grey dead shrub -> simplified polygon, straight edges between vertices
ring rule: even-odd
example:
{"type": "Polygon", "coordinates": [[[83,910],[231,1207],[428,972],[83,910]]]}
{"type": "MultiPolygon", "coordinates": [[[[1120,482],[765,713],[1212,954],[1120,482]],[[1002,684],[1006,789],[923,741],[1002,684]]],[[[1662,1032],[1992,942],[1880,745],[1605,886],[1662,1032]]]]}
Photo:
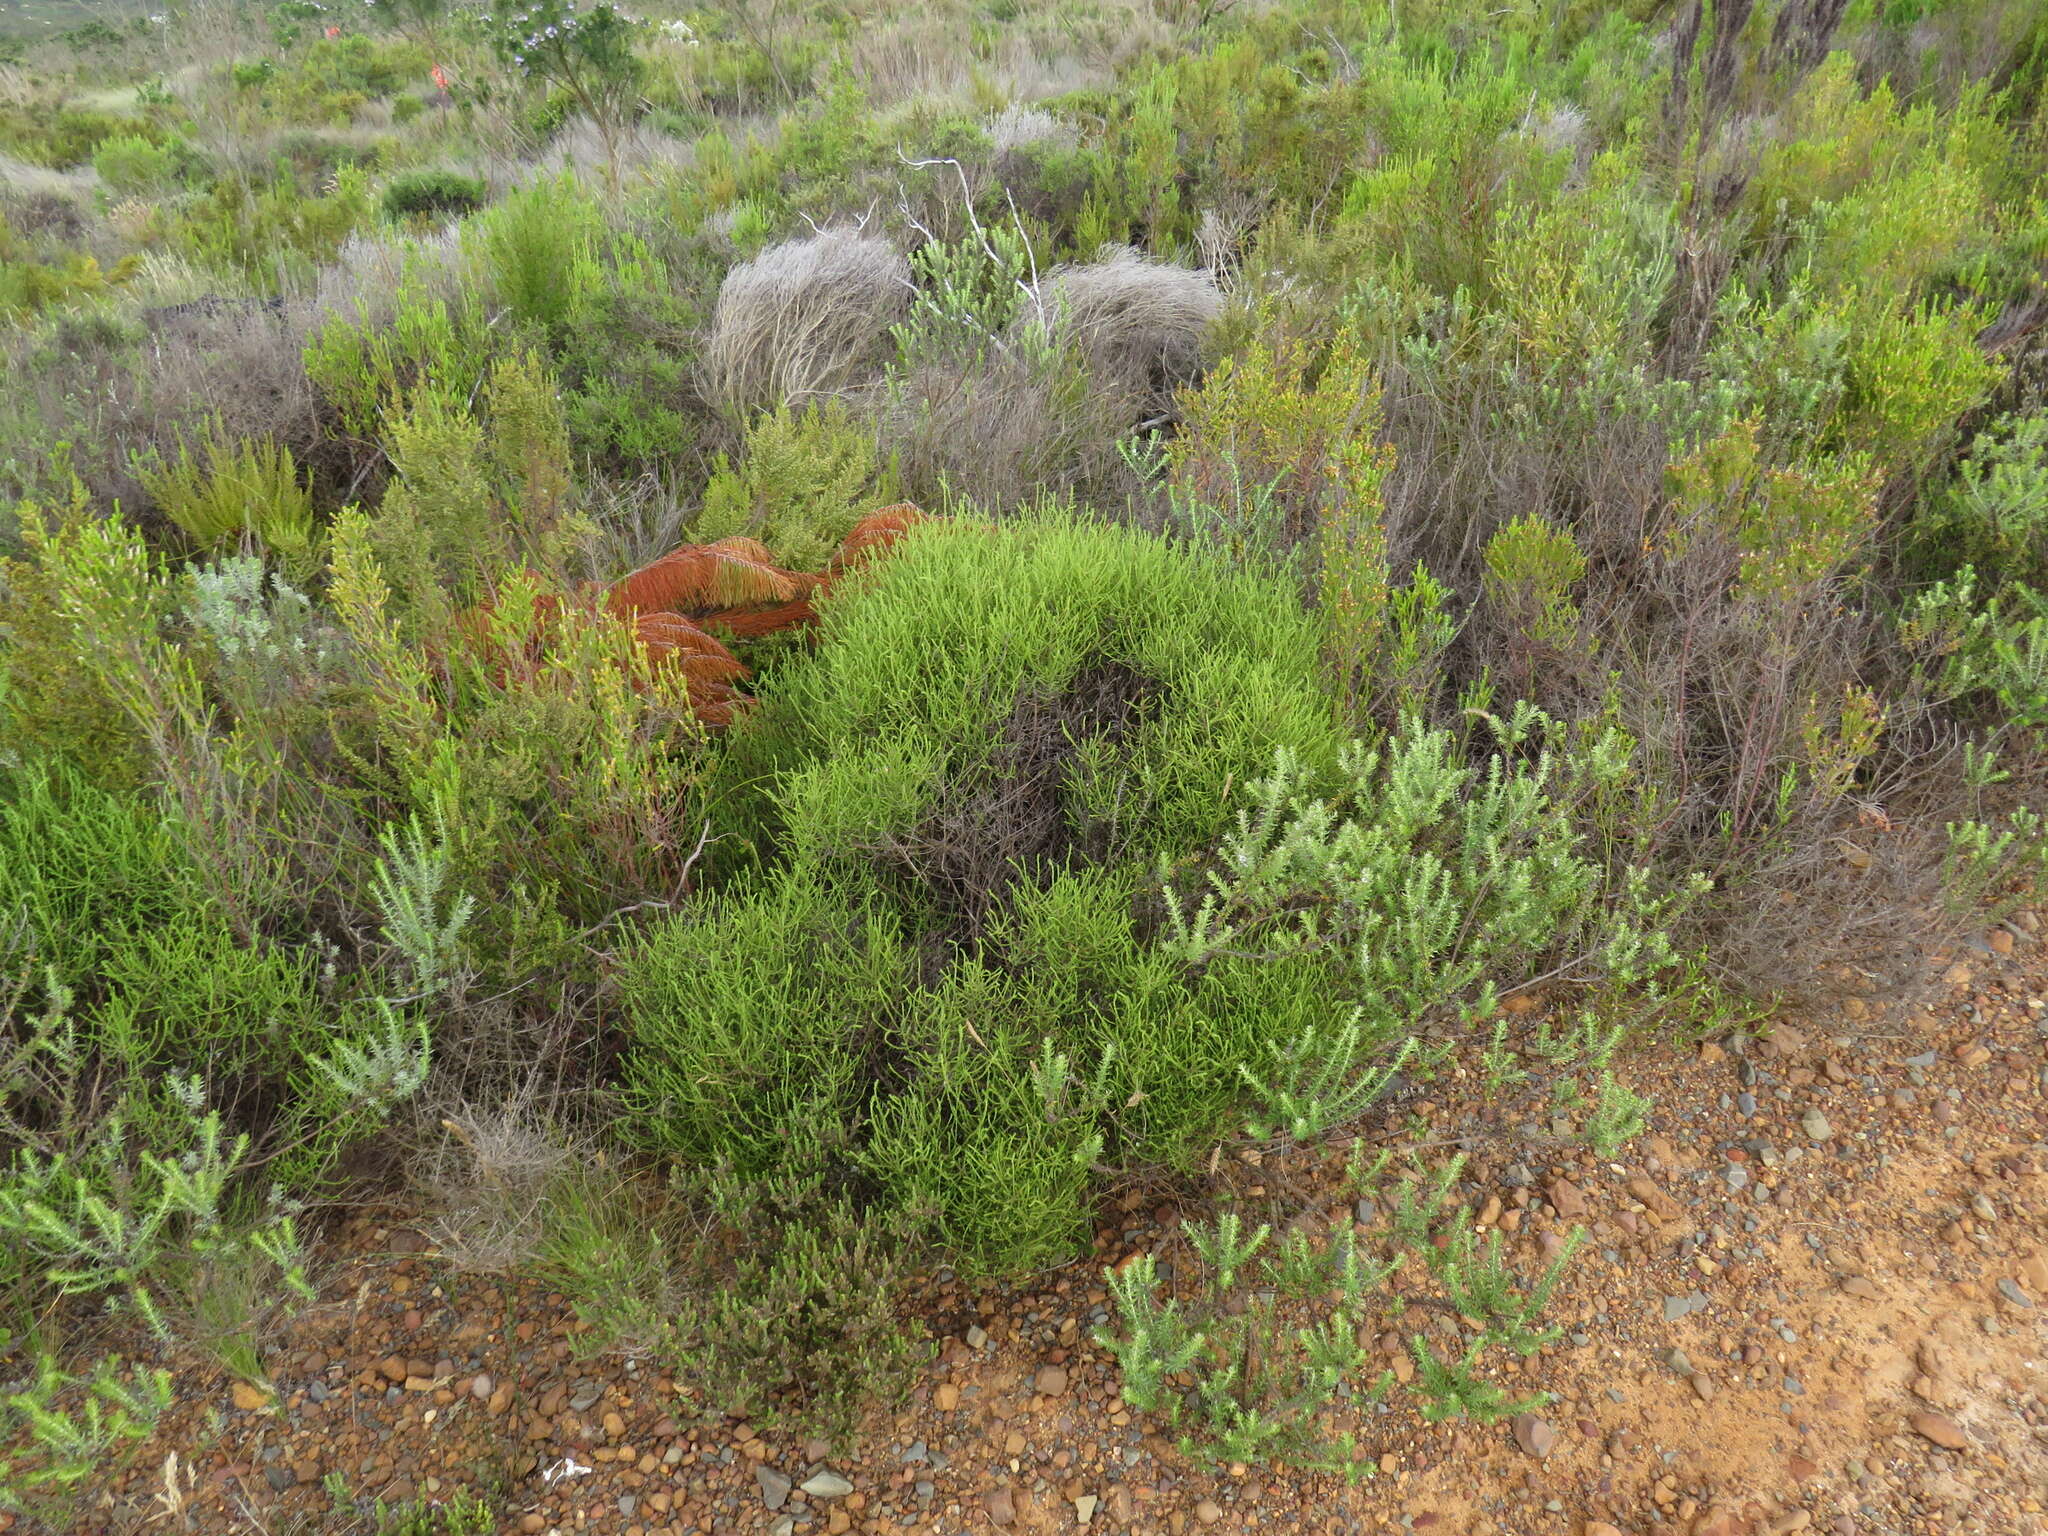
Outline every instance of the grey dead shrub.
{"type": "Polygon", "coordinates": [[[1169,413],[1173,392],[1199,378],[1204,336],[1222,307],[1222,294],[1210,273],[1155,260],[1129,248],[1115,248],[1093,263],[1058,269],[1047,278],[1045,312],[1055,337],[1083,358],[1095,390],[1122,395],[1147,416],[1169,413]]]}
{"type": "Polygon", "coordinates": [[[305,463],[322,444],[316,405],[301,359],[311,311],[305,301],[251,299],[214,293],[125,315],[118,310],[99,317],[53,317],[6,340],[0,359],[18,386],[0,406],[0,464],[12,458],[31,484],[48,474],[57,444],[66,444],[66,462],[99,504],[146,510],[149,501],[132,471],[132,456],[154,451],[174,458],[181,436],[190,440],[215,418],[230,438],[277,439],[305,463]]]}
{"type": "Polygon", "coordinates": [[[1029,105],[1013,103],[990,118],[987,127],[992,150],[998,157],[1032,146],[1047,146],[1070,149],[1079,145],[1078,131],[1045,109],[1029,105]]]}
{"type": "Polygon", "coordinates": [[[738,419],[786,403],[837,393],[865,381],[876,367],[889,327],[904,315],[911,294],[909,265],[905,257],[883,238],[829,230],[771,248],[728,272],[717,299],[703,353],[707,392],[715,404],[738,419]]]}
{"type": "Polygon", "coordinates": [[[416,236],[383,231],[352,234],[342,246],[334,262],[320,270],[314,292],[314,307],[322,318],[338,315],[382,327],[391,324],[397,314],[401,290],[410,282],[426,297],[455,307],[465,284],[474,281],[470,262],[461,248],[457,231],[451,227],[416,236]]]}
{"type": "Polygon", "coordinates": [[[419,1161],[419,1180],[436,1213],[431,1236],[458,1268],[482,1272],[503,1272],[533,1258],[542,1240],[544,1210],[552,1192],[577,1154],[570,1137],[538,1108],[532,1094],[524,1092],[507,1101],[485,1106],[466,1102],[449,1107],[439,1118],[440,1137],[419,1161]]]}

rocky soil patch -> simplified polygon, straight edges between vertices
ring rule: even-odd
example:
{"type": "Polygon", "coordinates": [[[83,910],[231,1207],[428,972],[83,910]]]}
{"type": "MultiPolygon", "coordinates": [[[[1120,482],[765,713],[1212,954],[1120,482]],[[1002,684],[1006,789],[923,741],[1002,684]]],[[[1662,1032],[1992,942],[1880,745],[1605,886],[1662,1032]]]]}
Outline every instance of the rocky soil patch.
{"type": "MultiPolygon", "coordinates": [[[[2042,1316],[2048,1305],[2048,968],[2033,916],[1931,962],[1926,1000],[1885,994],[1853,971],[1838,977],[1847,999],[1768,1028],[1632,1064],[1631,1079],[1657,1096],[1652,1128],[1612,1160],[1484,1105],[1476,1083],[1439,1079],[1400,1135],[1471,1150],[1463,1196],[1532,1268],[1578,1223],[1591,1234],[1552,1311],[1566,1335],[1527,1363],[1526,1385],[1555,1394],[1542,1410],[1493,1427],[1427,1424],[1397,1401],[1373,1420],[1376,1475],[1358,1485],[1260,1468],[1201,1469],[1119,1399],[1112,1363],[1089,1340],[1108,1312],[1100,1265],[1149,1249],[1172,1254],[1180,1211],[1141,1192],[1105,1214],[1094,1256],[1025,1289],[975,1293],[935,1278],[928,1299],[938,1352],[905,1407],[852,1444],[834,1444],[723,1417],[690,1417],[661,1373],[636,1361],[588,1357],[565,1299],[533,1284],[454,1272],[400,1213],[366,1213],[331,1234],[323,1294],[268,1355],[274,1392],[177,1360],[181,1400],[154,1444],[80,1509],[76,1531],[281,1532],[344,1489],[397,1503],[481,1491],[510,1532],[677,1536],[693,1533],[1126,1532],[1426,1532],[1433,1536],[1782,1536],[1787,1532],[2048,1534],[2048,1389],[2042,1316]]],[[[1378,1342],[1397,1373],[1407,1362],[1392,1331],[1378,1342]]]]}

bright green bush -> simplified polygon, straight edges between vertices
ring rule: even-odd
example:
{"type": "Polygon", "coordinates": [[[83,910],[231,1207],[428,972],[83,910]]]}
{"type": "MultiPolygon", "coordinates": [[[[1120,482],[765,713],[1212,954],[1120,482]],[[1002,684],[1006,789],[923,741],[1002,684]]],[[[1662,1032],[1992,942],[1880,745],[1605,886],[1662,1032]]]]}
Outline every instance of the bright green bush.
{"type": "Polygon", "coordinates": [[[762,541],[786,570],[819,571],[859,518],[889,498],[875,486],[877,471],[873,439],[853,425],[843,407],[829,406],[794,412],[786,405],[759,417],[749,426],[738,466],[720,454],[690,535],[701,543],[742,534],[762,541]]]}
{"type": "Polygon", "coordinates": [[[1285,585],[1240,575],[1199,551],[1053,514],[996,532],[964,523],[913,536],[827,613],[817,656],[783,670],[739,759],[772,763],[781,871],[653,934],[624,978],[637,1047],[627,1077],[642,1138],[700,1161],[726,1156],[760,1173],[782,1165],[791,1124],[855,1127],[847,1160],[881,1183],[897,1208],[929,1212],[940,1240],[978,1267],[1011,1268],[1067,1249],[1084,1227],[1093,1166],[1102,1158],[1187,1161],[1244,1099],[1238,1069],[1343,1012],[1318,963],[1182,968],[1150,946],[1140,926],[1151,860],[1202,848],[1223,830],[1229,792],[1280,744],[1332,766],[1338,743],[1317,674],[1317,632],[1285,585]],[[907,1078],[889,1062],[925,1063],[907,1078]]]}
{"type": "Polygon", "coordinates": [[[472,213],[484,205],[489,190],[481,179],[446,170],[423,170],[400,174],[387,184],[381,198],[382,209],[388,218],[400,220],[416,216],[439,217],[472,213]]]}
{"type": "Polygon", "coordinates": [[[310,490],[302,481],[291,450],[274,441],[231,441],[217,419],[201,435],[198,458],[181,439],[176,462],[138,463],[137,472],[158,511],[174,524],[201,550],[214,551],[245,536],[283,561],[298,580],[309,579],[316,567],[316,525],[310,490]]]}
{"type": "Polygon", "coordinates": [[[828,607],[815,663],[791,672],[766,703],[766,729],[787,738],[791,759],[775,794],[794,859],[905,871],[945,901],[950,875],[921,861],[917,824],[1050,758],[1058,767],[1047,786],[1060,807],[1041,848],[999,846],[1008,829],[996,822],[972,872],[999,887],[1014,856],[1030,861],[1066,843],[1146,860],[1208,843],[1225,823],[1228,787],[1262,772],[1276,744],[1292,745],[1315,770],[1334,766],[1338,738],[1318,673],[1317,627],[1283,582],[1232,572],[1220,558],[1055,511],[992,531],[967,518],[909,540],[880,565],[859,599],[828,607]]]}
{"type": "Polygon", "coordinates": [[[1956,466],[1953,478],[1926,498],[1909,529],[1910,551],[1923,569],[1947,575],[1968,564],[1993,592],[2010,581],[2048,592],[2048,412],[2003,416],[1981,431],[1956,466]]]}
{"type": "Polygon", "coordinates": [[[103,141],[94,152],[92,164],[95,172],[110,191],[124,195],[141,194],[163,190],[174,180],[181,168],[176,146],[159,144],[138,135],[129,134],[113,137],[103,141]]]}
{"type": "Polygon", "coordinates": [[[604,225],[596,204],[568,172],[559,179],[540,179],[508,197],[463,231],[479,253],[499,299],[514,319],[537,326],[546,334],[557,334],[602,275],[593,262],[604,225]]]}

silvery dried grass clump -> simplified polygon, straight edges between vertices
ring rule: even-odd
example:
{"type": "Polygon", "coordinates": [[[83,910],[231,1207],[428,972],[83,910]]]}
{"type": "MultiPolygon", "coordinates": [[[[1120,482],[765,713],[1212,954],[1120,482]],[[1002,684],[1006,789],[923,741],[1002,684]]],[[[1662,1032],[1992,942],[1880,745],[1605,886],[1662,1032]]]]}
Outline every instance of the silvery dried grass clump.
{"type": "Polygon", "coordinates": [[[353,234],[345,241],[332,265],[320,269],[313,297],[314,310],[322,317],[337,315],[382,326],[395,320],[400,291],[408,280],[432,297],[454,305],[469,279],[470,261],[461,248],[457,229],[451,226],[418,236],[392,233],[353,234]]]}
{"type": "Polygon", "coordinates": [[[890,243],[876,237],[831,230],[776,246],[732,269],[721,286],[703,351],[709,397],[735,417],[841,391],[863,381],[875,363],[890,326],[903,317],[912,294],[909,263],[890,243]]]}
{"type": "Polygon", "coordinates": [[[1158,408],[1166,408],[1173,392],[1199,376],[1203,338],[1222,306],[1222,295],[1211,273],[1177,266],[1120,246],[1089,265],[1059,268],[1047,278],[1045,315],[1055,337],[1080,352],[1098,389],[1123,392],[1158,408]]]}
{"type": "Polygon", "coordinates": [[[1062,148],[1073,148],[1078,142],[1077,131],[1045,109],[1014,103],[990,118],[987,128],[993,152],[1000,156],[1032,145],[1047,144],[1062,148]]]}
{"type": "Polygon", "coordinates": [[[505,1271],[532,1257],[540,1240],[543,1211],[552,1189],[569,1166],[575,1152],[568,1137],[547,1121],[524,1095],[508,1103],[487,1107],[462,1103],[441,1117],[442,1139],[425,1159],[420,1180],[437,1213],[430,1234],[440,1249],[460,1268],[483,1272],[505,1271]]]}

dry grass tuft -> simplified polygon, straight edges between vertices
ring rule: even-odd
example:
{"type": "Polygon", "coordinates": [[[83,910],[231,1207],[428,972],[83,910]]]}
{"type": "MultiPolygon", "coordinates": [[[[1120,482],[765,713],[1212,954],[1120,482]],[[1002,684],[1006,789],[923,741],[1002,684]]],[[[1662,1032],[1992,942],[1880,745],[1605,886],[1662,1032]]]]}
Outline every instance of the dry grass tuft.
{"type": "Polygon", "coordinates": [[[911,295],[910,268],[903,255],[881,238],[828,230],[811,237],[778,245],[731,270],[721,287],[703,353],[709,399],[738,420],[764,409],[843,391],[864,379],[874,365],[890,325],[904,315],[911,295]]]}
{"type": "Polygon", "coordinates": [[[430,1236],[458,1269],[501,1273],[533,1258],[541,1240],[542,1216],[551,1191],[578,1154],[569,1136],[535,1108],[531,1094],[488,1107],[465,1103],[454,1106],[439,1118],[440,1140],[424,1157],[420,1180],[437,1213],[430,1236]]]}
{"type": "Polygon", "coordinates": [[[1084,357],[1096,390],[1124,394],[1149,416],[1169,411],[1173,392],[1199,378],[1203,338],[1222,307],[1222,295],[1211,274],[1158,261],[1127,248],[1117,248],[1090,265],[1058,269],[1047,279],[1048,309],[1055,335],[1084,357]]]}

